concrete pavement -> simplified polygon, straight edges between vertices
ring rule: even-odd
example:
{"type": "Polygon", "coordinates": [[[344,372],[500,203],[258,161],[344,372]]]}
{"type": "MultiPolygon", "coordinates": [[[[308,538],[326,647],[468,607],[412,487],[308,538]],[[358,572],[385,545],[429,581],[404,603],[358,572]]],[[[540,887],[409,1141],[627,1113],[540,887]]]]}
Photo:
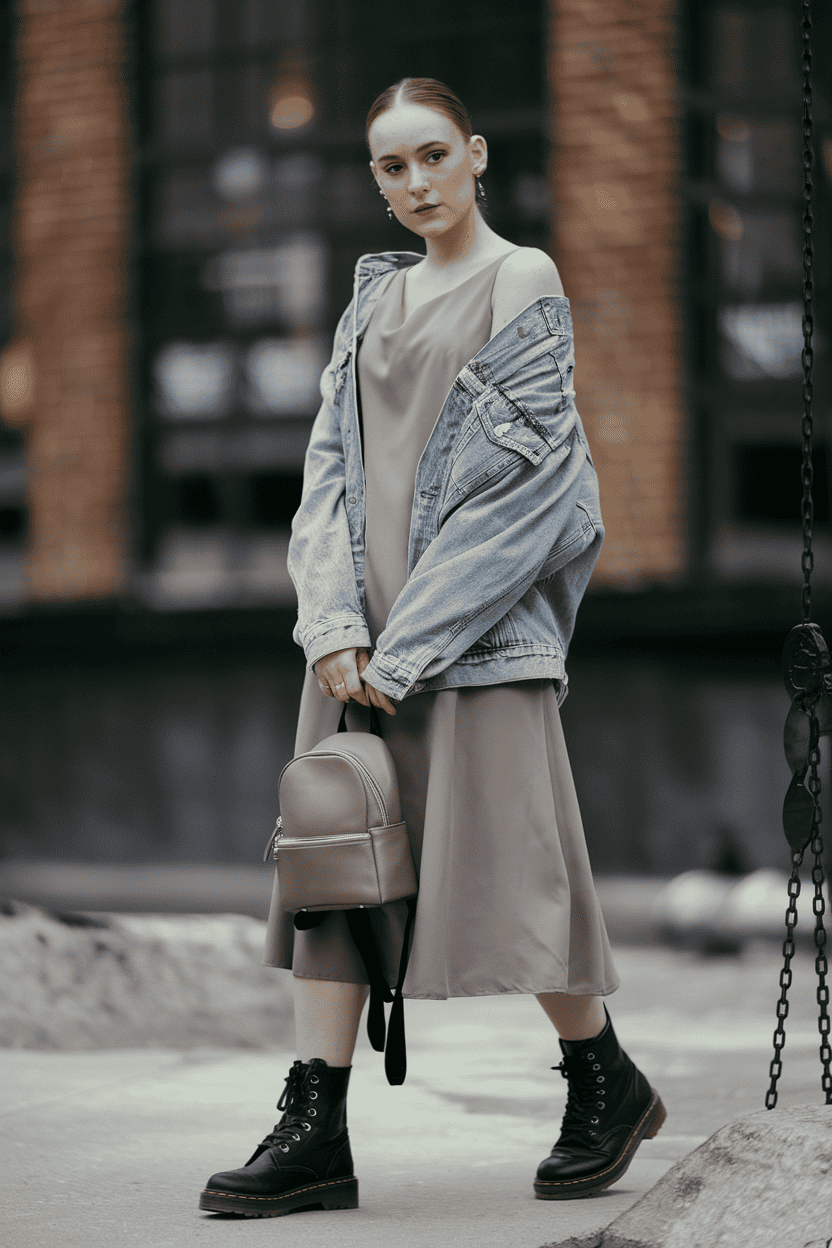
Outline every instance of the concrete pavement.
{"type": "MultiPolygon", "coordinates": [[[[661,1093],[670,1117],[656,1139],[643,1144],[624,1180],[600,1198],[570,1202],[537,1202],[530,1187],[535,1165],[552,1147],[565,1099],[565,1082],[548,1068],[559,1059],[555,1037],[535,1000],[523,996],[406,1003],[410,1073],[403,1088],[387,1087],[381,1062],[362,1036],[356,1056],[349,1115],[361,1200],[360,1209],[265,1220],[239,1220],[202,1214],[195,1209],[199,1192],[211,1171],[241,1164],[276,1119],[274,1105],[293,1054],[284,1051],[132,1050],[62,1053],[7,1051],[0,1054],[0,1151],[7,1180],[2,1241],[11,1248],[113,1248],[290,1243],[434,1248],[446,1244],[532,1248],[604,1227],[648,1190],[672,1164],[727,1121],[763,1106],[780,961],[776,953],[760,946],[741,957],[705,960],[663,949],[617,949],[622,988],[608,1002],[621,1040],[661,1093]]],[[[811,959],[802,952],[796,960],[781,1104],[821,1102],[811,959]]]]}

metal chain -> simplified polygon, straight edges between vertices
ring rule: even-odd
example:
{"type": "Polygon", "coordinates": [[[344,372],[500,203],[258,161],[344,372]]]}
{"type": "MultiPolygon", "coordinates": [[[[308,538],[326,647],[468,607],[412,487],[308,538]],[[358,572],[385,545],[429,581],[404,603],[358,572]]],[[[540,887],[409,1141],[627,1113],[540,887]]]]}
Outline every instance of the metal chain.
{"type": "Polygon", "coordinates": [[[765,1098],[765,1109],[773,1109],[777,1103],[777,1082],[782,1073],[782,1064],[781,1055],[786,1039],[784,1024],[789,1012],[788,991],[792,982],[791,962],[795,952],[794,932],[798,917],[797,910],[797,899],[800,893],[801,885],[799,873],[803,860],[805,850],[792,853],[792,871],[788,886],[788,905],[785,918],[787,935],[783,945],[784,964],[780,974],[780,997],[776,1006],[777,1026],[773,1035],[774,1056],[770,1064],[770,1085],[765,1098]]]}
{"type": "Polygon", "coordinates": [[[802,593],[802,616],[804,624],[809,621],[811,612],[811,575],[813,568],[812,536],[813,532],[813,475],[812,444],[813,426],[812,409],[813,319],[811,314],[813,253],[812,174],[814,156],[812,139],[811,30],[810,0],[803,0],[802,35],[803,48],[802,57],[803,82],[802,87],[803,113],[803,165],[804,169],[803,212],[803,290],[804,312],[802,320],[803,346],[801,357],[804,377],[803,385],[802,454],[802,509],[803,552],[801,560],[804,582],[802,593]]]}
{"type": "MultiPolygon", "coordinates": [[[[819,1010],[818,1025],[821,1041],[819,1052],[822,1069],[821,1085],[827,1104],[832,1104],[832,1048],[830,1044],[829,987],[826,982],[828,967],[826,952],[827,936],[824,923],[825,903],[824,890],[823,840],[820,830],[822,815],[820,800],[821,785],[818,770],[820,759],[820,752],[817,744],[810,754],[810,778],[807,786],[813,798],[813,833],[811,844],[813,859],[812,879],[814,886],[813,911],[815,916],[814,939],[816,949],[815,968],[818,979],[816,998],[819,1010]]],[[[817,719],[812,714],[812,739],[818,742],[817,719]]]]}
{"type": "MultiPolygon", "coordinates": [[[[804,313],[802,323],[804,345],[801,356],[804,376],[802,392],[803,401],[802,508],[803,547],[802,566],[804,581],[802,596],[803,623],[809,622],[811,610],[811,575],[813,568],[812,534],[813,522],[813,469],[812,456],[813,426],[812,411],[813,319],[811,314],[813,253],[812,174],[814,157],[812,126],[812,97],[811,0],[802,0],[802,67],[804,201],[803,224],[803,285],[804,313]]],[[[821,1038],[819,1053],[822,1069],[822,1086],[827,1104],[832,1104],[832,1049],[830,1045],[829,990],[826,980],[828,969],[826,948],[824,880],[821,795],[819,734],[815,704],[810,710],[811,720],[808,788],[813,800],[811,851],[813,855],[812,879],[814,886],[813,910],[815,917],[814,940],[816,949],[815,968],[818,979],[816,998],[819,1010],[818,1026],[821,1038]]]]}
{"type": "MultiPolygon", "coordinates": [[[[804,300],[802,364],[803,368],[802,469],[802,518],[803,551],[801,560],[804,582],[802,592],[802,616],[804,625],[810,621],[812,599],[811,576],[813,569],[813,488],[812,351],[813,319],[811,314],[813,249],[812,174],[814,156],[812,139],[811,28],[810,0],[802,0],[803,138],[804,200],[803,295],[804,300]]],[[[823,1072],[821,1082],[827,1104],[832,1104],[832,1049],[830,1043],[829,988],[826,981],[828,970],[826,947],[823,849],[821,796],[819,734],[816,700],[804,708],[810,717],[809,777],[806,786],[812,798],[812,834],[810,844],[813,857],[812,881],[814,886],[813,911],[815,916],[814,941],[816,949],[815,968],[818,979],[816,998],[819,1010],[818,1028],[821,1038],[819,1053],[823,1072]]],[[[795,951],[794,933],[797,920],[797,900],[801,889],[800,874],[806,847],[793,854],[786,915],[786,938],[783,945],[784,964],[780,974],[780,996],[776,1007],[777,1023],[773,1038],[774,1056],[770,1065],[770,1085],[765,1098],[766,1109],[773,1109],[777,1102],[777,1082],[782,1072],[782,1051],[785,1044],[785,1021],[789,1013],[788,992],[792,982],[791,964],[795,951]]]]}

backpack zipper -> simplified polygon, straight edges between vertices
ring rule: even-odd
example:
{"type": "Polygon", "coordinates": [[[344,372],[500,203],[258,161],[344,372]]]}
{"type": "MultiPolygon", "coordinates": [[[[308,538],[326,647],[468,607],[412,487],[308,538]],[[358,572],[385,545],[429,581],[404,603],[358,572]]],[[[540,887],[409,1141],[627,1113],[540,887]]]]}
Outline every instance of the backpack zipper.
{"type": "MultiPolygon", "coordinates": [[[[373,839],[368,831],[360,833],[332,834],[324,834],[300,837],[282,837],[278,838],[281,847],[303,847],[325,843],[364,841],[373,839]]],[[[276,842],[275,851],[279,847],[276,842]]]]}
{"type": "Polygon", "coordinates": [[[281,834],[275,838],[273,845],[273,859],[276,864],[279,860],[279,852],[281,847],[302,848],[313,848],[329,844],[360,843],[372,840],[369,832],[361,833],[337,834],[322,834],[317,836],[301,837],[286,837],[281,834]]]}

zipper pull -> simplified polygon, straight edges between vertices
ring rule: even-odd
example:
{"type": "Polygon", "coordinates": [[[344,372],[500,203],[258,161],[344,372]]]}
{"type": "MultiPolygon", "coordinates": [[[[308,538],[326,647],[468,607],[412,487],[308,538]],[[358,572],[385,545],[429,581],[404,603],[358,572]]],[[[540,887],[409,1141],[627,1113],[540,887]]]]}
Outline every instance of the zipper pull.
{"type": "Polygon", "coordinates": [[[283,834],[283,822],[282,817],[278,816],[275,828],[270,837],[263,855],[263,861],[266,862],[271,855],[276,863],[278,859],[278,842],[283,834]]]}

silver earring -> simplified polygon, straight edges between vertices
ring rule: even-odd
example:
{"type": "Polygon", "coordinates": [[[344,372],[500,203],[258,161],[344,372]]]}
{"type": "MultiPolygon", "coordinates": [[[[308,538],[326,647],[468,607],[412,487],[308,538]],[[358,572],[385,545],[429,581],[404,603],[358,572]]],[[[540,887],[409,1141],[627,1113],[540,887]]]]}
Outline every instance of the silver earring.
{"type": "Polygon", "coordinates": [[[486,203],[487,197],[482,184],[481,180],[478,177],[476,180],[476,186],[477,194],[482,201],[486,203]]]}

